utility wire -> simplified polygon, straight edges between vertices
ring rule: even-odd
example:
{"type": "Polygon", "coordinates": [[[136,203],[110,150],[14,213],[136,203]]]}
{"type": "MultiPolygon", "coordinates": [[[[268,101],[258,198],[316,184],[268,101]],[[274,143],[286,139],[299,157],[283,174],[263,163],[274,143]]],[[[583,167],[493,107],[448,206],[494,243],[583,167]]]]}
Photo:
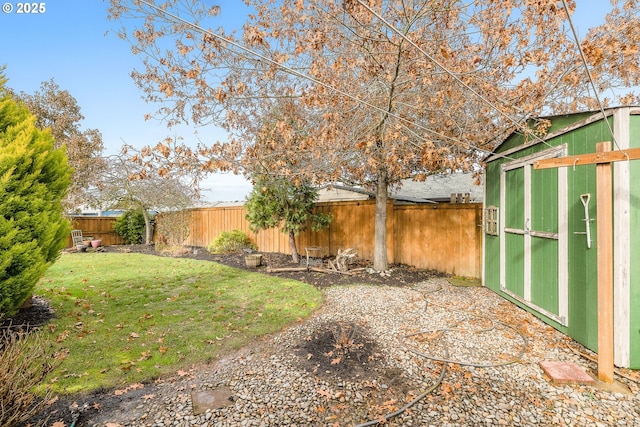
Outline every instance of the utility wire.
{"type": "MultiPolygon", "coordinates": [[[[145,5],[170,18],[187,25],[204,34],[209,35],[230,45],[278,67],[293,75],[310,81],[343,96],[382,113],[414,126],[426,132],[441,138],[461,145],[462,146],[488,154],[511,160],[515,159],[506,155],[487,150],[440,133],[386,110],[359,98],[331,85],[280,63],[252,49],[246,47],[234,41],[209,30],[207,30],[196,24],[178,16],[151,3],[145,0],[140,0],[140,3],[145,5]]],[[[420,138],[427,141],[425,137],[420,138]]],[[[413,144],[420,148],[417,144],[413,144]]]]}
{"type": "Polygon", "coordinates": [[[579,42],[579,38],[569,11],[566,0],[561,0],[571,29],[575,40],[576,46],[579,52],[589,81],[592,88],[601,113],[603,117],[603,120],[607,126],[615,146],[619,151],[620,148],[617,142],[613,131],[605,113],[604,108],[597,91],[595,85],[592,75],[588,66],[584,52],[579,42]]]}
{"type": "MultiPolygon", "coordinates": [[[[439,67],[459,84],[468,90],[485,103],[513,124],[517,126],[521,126],[521,120],[517,120],[508,114],[504,112],[484,96],[471,87],[463,81],[454,73],[410,39],[378,13],[361,0],[357,0],[359,4],[360,4],[390,29],[410,44],[420,52],[428,59],[439,67]]],[[[542,139],[537,134],[533,133],[533,138],[550,147],[552,147],[549,143],[542,139]]]]}

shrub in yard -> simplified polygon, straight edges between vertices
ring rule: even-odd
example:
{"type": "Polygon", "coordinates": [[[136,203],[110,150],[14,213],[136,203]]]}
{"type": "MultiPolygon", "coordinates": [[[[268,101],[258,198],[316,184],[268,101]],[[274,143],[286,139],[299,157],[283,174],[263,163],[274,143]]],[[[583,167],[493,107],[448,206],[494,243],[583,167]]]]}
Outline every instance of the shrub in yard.
{"type": "Polygon", "coordinates": [[[35,125],[36,119],[24,105],[18,103],[9,95],[4,87],[5,80],[0,69],[0,317],[12,315],[22,303],[30,297],[37,282],[51,264],[60,254],[70,230],[70,224],[63,216],[61,202],[70,183],[71,172],[64,149],[54,149],[54,141],[49,131],[40,131],[35,125]]]}
{"type": "Polygon", "coordinates": [[[293,262],[298,264],[298,251],[295,236],[309,227],[314,231],[318,231],[330,225],[332,215],[315,211],[315,204],[318,197],[317,189],[309,182],[304,181],[296,182],[287,177],[276,177],[265,175],[256,175],[254,177],[255,184],[251,193],[247,198],[245,205],[247,212],[246,218],[250,224],[251,230],[255,231],[279,227],[283,233],[288,234],[291,253],[293,262]]]}
{"type": "MultiPolygon", "coordinates": [[[[49,344],[40,332],[25,333],[3,329],[0,333],[0,427],[10,427],[20,425],[44,408],[51,396],[50,390],[43,396],[36,396],[33,392],[34,387],[38,386],[52,370],[58,366],[60,362],[53,354],[48,354],[49,344]]],[[[47,419],[41,421],[39,425],[47,425],[47,419]]]]}
{"type": "Polygon", "coordinates": [[[162,246],[172,248],[180,246],[184,244],[190,233],[191,215],[191,211],[179,211],[175,212],[169,212],[160,214],[156,222],[156,233],[157,237],[156,244],[156,249],[159,245],[162,246]]]}
{"type": "Polygon", "coordinates": [[[115,231],[129,244],[139,244],[143,242],[143,238],[145,231],[145,221],[142,212],[138,210],[128,210],[115,220],[114,227],[115,231]]]}
{"type": "Polygon", "coordinates": [[[247,234],[240,230],[234,230],[230,232],[224,231],[206,248],[211,253],[227,253],[239,251],[246,248],[255,249],[256,247],[251,241],[247,234]]]}

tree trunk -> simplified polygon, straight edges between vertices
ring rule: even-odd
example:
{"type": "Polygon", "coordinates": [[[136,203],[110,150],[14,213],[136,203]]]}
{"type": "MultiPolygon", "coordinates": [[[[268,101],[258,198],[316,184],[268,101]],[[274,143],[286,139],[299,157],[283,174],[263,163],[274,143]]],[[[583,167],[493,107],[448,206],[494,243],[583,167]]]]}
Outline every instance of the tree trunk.
{"type": "Polygon", "coordinates": [[[147,209],[143,208],[142,207],[142,212],[145,223],[145,238],[144,243],[148,245],[152,244],[152,236],[151,219],[147,209]]]}
{"type": "Polygon", "coordinates": [[[386,244],[387,232],[386,228],[388,189],[387,184],[386,173],[380,172],[377,180],[376,191],[375,220],[374,241],[374,251],[373,268],[377,271],[386,271],[388,267],[387,249],[386,244]]]}
{"type": "Polygon", "coordinates": [[[294,231],[289,231],[289,241],[292,258],[293,262],[297,264],[298,262],[299,264],[299,259],[298,254],[297,247],[295,239],[295,235],[294,231]]]}

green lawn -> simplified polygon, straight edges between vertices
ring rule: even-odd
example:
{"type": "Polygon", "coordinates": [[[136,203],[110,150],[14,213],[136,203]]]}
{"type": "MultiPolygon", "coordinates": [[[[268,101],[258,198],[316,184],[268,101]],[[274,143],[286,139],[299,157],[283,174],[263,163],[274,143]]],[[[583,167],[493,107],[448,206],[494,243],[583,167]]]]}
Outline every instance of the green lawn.
{"type": "Polygon", "coordinates": [[[253,337],[280,330],[284,326],[310,315],[322,302],[321,293],[310,285],[235,269],[211,262],[136,254],[94,253],[64,254],[47,272],[35,292],[49,299],[57,315],[44,328],[55,342],[68,354],[61,366],[49,377],[48,382],[56,393],[73,393],[101,388],[121,387],[131,383],[148,381],[165,373],[185,369],[194,364],[213,360],[223,350],[237,348],[251,341],[253,337]]]}

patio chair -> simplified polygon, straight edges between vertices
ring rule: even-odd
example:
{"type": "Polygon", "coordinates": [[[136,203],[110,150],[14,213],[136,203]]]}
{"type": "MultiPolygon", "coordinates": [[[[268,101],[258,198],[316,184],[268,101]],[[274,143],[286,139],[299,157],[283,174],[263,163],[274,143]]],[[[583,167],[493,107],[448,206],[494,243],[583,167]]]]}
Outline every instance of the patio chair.
{"type": "Polygon", "coordinates": [[[87,245],[84,244],[84,240],[83,238],[82,231],[80,230],[72,230],[71,234],[72,236],[72,242],[74,247],[79,251],[84,251],[87,249],[87,245]]]}

